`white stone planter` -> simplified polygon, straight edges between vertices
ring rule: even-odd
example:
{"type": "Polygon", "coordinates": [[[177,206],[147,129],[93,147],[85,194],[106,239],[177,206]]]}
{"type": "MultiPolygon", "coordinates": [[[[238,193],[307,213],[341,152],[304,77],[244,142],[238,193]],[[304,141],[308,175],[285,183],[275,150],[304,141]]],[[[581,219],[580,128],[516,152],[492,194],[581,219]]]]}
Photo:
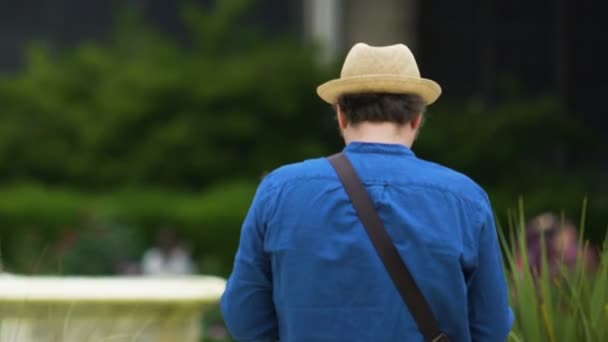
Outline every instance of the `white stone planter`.
{"type": "Polygon", "coordinates": [[[220,278],[201,276],[173,278],[123,277],[38,277],[4,276],[0,275],[0,342],[68,342],[107,341],[118,342],[122,341],[161,342],[201,342],[202,315],[205,307],[218,301],[225,288],[225,280],[220,278]]]}

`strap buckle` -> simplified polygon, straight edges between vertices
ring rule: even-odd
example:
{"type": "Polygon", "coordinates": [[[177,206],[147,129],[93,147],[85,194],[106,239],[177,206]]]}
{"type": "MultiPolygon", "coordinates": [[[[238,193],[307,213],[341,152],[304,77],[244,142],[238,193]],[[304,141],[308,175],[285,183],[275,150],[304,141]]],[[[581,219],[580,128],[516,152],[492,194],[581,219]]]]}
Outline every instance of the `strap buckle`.
{"type": "Polygon", "coordinates": [[[442,332],[438,335],[432,340],[429,342],[450,342],[450,340],[448,336],[443,332],[442,332]]]}

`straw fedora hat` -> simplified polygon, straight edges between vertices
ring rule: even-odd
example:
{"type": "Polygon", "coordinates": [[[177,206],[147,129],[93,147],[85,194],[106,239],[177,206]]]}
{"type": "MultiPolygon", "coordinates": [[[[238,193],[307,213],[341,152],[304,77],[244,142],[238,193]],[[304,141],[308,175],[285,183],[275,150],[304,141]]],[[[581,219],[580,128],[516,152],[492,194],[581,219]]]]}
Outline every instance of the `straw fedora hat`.
{"type": "Polygon", "coordinates": [[[409,48],[402,44],[379,47],[370,46],[364,43],[358,43],[349,52],[343,65],[340,78],[329,81],[317,87],[317,94],[325,101],[331,104],[336,104],[340,96],[346,94],[367,93],[372,92],[381,93],[414,94],[421,96],[428,106],[437,100],[441,93],[441,88],[436,82],[421,77],[415,58],[409,48]]]}

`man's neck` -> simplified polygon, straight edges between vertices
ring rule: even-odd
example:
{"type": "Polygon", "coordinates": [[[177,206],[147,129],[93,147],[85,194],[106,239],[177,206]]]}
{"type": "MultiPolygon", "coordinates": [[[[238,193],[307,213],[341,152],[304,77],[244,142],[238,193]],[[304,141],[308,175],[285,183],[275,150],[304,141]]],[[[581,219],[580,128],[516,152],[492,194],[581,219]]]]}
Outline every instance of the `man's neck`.
{"type": "Polygon", "coordinates": [[[346,144],[353,142],[384,143],[385,144],[397,144],[404,145],[411,148],[412,145],[416,137],[416,132],[411,129],[409,125],[397,125],[393,123],[375,123],[365,122],[353,126],[349,126],[343,130],[344,139],[346,144]]]}

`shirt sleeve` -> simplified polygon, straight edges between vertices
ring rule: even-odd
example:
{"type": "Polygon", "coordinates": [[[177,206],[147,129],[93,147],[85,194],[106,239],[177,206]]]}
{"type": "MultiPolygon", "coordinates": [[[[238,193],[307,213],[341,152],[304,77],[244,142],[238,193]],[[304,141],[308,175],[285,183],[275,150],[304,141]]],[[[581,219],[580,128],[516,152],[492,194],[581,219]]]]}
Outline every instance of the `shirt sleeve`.
{"type": "Polygon", "coordinates": [[[265,227],[264,218],[264,211],[268,209],[265,199],[269,197],[268,188],[263,182],[256,194],[242,227],[240,242],[236,255],[233,271],[227,283],[226,289],[221,300],[221,307],[225,322],[230,333],[235,340],[242,342],[250,342],[278,341],[278,325],[272,298],[272,280],[269,256],[264,252],[263,239],[265,227]]]}
{"type": "Polygon", "coordinates": [[[478,245],[478,260],[476,268],[468,279],[469,315],[470,329],[472,340],[476,342],[497,341],[506,341],[514,321],[514,316],[509,304],[509,297],[507,283],[505,278],[503,260],[497,234],[494,217],[488,200],[481,211],[481,219],[482,223],[478,245]]]}

